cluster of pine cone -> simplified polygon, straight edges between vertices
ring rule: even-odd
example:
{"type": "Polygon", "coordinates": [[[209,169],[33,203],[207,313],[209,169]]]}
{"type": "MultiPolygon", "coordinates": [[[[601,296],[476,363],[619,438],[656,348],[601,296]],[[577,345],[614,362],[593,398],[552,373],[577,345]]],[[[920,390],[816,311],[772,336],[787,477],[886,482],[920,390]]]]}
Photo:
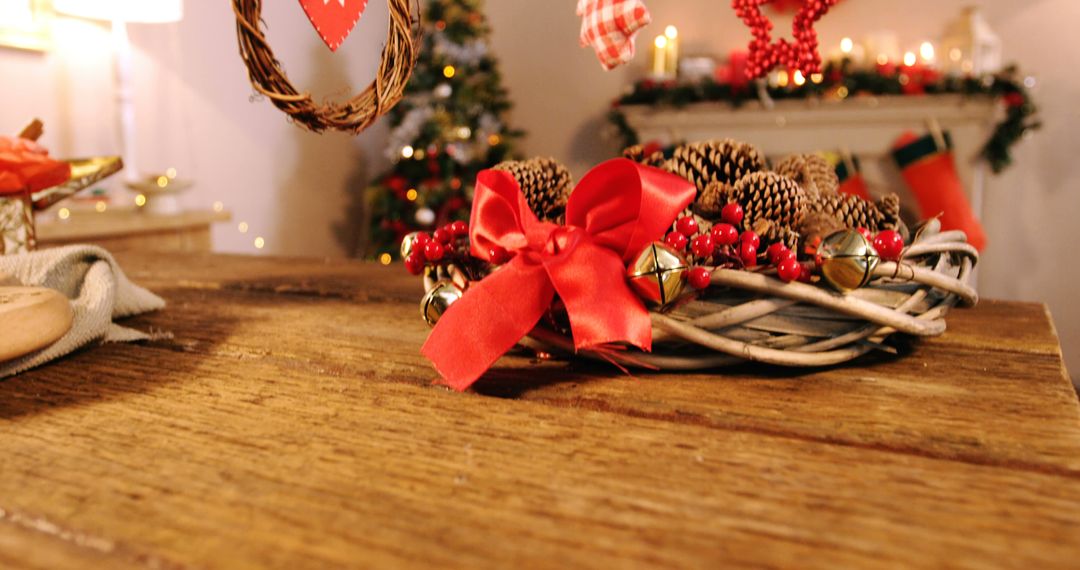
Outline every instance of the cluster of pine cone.
{"type": "Polygon", "coordinates": [[[640,145],[625,149],[624,157],[646,165],[655,166],[686,179],[698,188],[698,196],[686,215],[695,215],[701,233],[708,232],[726,204],[739,203],[745,214],[740,231],[751,230],[758,234],[765,244],[782,243],[795,251],[800,242],[810,242],[842,229],[863,227],[872,232],[896,228],[900,220],[899,198],[893,193],[874,203],[838,191],[839,181],[832,166],[823,158],[814,154],[790,155],[769,171],[764,155],[753,145],[726,139],[680,145],[669,155],[659,152],[650,152],[640,145]]]}
{"type": "MultiPolygon", "coordinates": [[[[709,232],[714,222],[718,221],[723,207],[730,203],[739,203],[745,214],[740,231],[751,230],[758,234],[765,245],[780,242],[796,252],[801,242],[808,243],[842,229],[863,227],[872,232],[897,228],[900,218],[899,198],[893,193],[873,203],[838,192],[839,182],[832,166],[822,157],[812,154],[790,155],[769,171],[764,155],[752,145],[727,139],[685,144],[668,154],[638,145],[624,150],[624,157],[677,175],[693,183],[698,191],[695,202],[681,217],[692,215],[697,219],[700,234],[709,232]]],[[[561,221],[573,184],[572,176],[564,166],[550,158],[535,158],[530,160],[505,162],[494,168],[509,173],[516,179],[533,211],[542,220],[561,221]]]]}

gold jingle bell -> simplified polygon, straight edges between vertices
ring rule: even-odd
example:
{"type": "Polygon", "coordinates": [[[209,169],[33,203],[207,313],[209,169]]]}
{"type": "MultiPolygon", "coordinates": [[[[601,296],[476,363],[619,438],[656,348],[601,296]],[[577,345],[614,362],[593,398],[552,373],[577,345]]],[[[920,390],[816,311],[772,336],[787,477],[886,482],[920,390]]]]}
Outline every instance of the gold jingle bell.
{"type": "Polygon", "coordinates": [[[406,235],[403,239],[400,247],[401,259],[407,259],[413,252],[417,251],[418,236],[424,232],[413,232],[406,235]]]}
{"type": "Polygon", "coordinates": [[[648,303],[659,308],[665,307],[678,298],[682,292],[686,281],[686,273],[688,269],[688,263],[682,255],[663,242],[653,242],[638,255],[628,269],[627,276],[631,288],[648,303]]]}
{"type": "Polygon", "coordinates": [[[818,247],[817,262],[823,278],[827,283],[840,292],[845,293],[861,288],[869,282],[880,261],[880,256],[868,239],[856,230],[843,230],[827,236],[818,247]]]}
{"type": "Polygon", "coordinates": [[[421,303],[421,313],[424,319],[430,326],[434,326],[450,306],[462,297],[463,293],[462,289],[453,283],[445,280],[436,283],[424,296],[421,303]]]}

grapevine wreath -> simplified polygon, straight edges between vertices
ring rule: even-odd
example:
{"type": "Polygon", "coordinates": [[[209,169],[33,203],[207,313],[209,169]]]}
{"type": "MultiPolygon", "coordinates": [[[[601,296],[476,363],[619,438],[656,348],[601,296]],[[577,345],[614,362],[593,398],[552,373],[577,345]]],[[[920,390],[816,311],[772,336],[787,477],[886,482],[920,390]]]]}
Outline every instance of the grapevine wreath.
{"type": "Polygon", "coordinates": [[[800,367],[837,365],[876,349],[895,352],[884,340],[894,333],[932,337],[945,332],[944,316],[955,304],[975,305],[978,295],[968,282],[979,256],[962,231],[943,231],[935,218],[910,231],[899,217],[899,199],[891,194],[874,202],[840,192],[837,177],[824,159],[814,154],[790,156],[770,167],[755,147],[728,139],[681,145],[668,154],[636,146],[595,168],[574,187],[567,169],[550,158],[504,163],[479,174],[470,222],[457,221],[428,234],[419,231],[404,238],[401,251],[407,270],[424,278],[426,293],[421,303],[422,316],[435,327],[422,349],[452,388],[465,389],[518,342],[547,353],[607,360],[621,366],[676,370],[701,369],[748,361],[800,367]]]}
{"type": "MultiPolygon", "coordinates": [[[[332,129],[357,133],[365,129],[394,106],[401,98],[416,62],[420,33],[419,20],[413,18],[413,6],[411,0],[388,0],[390,16],[387,39],[376,79],[361,93],[346,101],[317,104],[309,93],[300,91],[292,85],[272,51],[261,22],[262,0],[232,0],[236,19],[240,53],[248,70],[253,87],[294,120],[315,132],[332,129]]],[[[327,42],[333,51],[341,43],[339,39],[327,42]]]]}

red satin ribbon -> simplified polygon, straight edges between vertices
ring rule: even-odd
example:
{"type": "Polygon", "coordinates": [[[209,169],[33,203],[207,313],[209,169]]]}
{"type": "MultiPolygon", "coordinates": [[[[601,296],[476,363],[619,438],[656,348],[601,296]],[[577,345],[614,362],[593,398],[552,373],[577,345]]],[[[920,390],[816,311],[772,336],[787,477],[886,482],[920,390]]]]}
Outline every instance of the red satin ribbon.
{"type": "Polygon", "coordinates": [[[651,350],[651,324],[646,308],[626,283],[625,268],[646,245],[662,237],[679,213],[695,199],[696,187],[679,177],[620,158],[603,163],[586,175],[572,193],[566,209],[566,226],[537,220],[515,180],[506,172],[487,170],[479,173],[470,222],[472,255],[488,260],[491,248],[502,247],[514,256],[510,262],[474,285],[444,313],[421,351],[432,361],[449,386],[464,391],[534,327],[550,307],[556,292],[565,303],[577,351],[613,342],[626,342],[647,351],[651,350]]]}

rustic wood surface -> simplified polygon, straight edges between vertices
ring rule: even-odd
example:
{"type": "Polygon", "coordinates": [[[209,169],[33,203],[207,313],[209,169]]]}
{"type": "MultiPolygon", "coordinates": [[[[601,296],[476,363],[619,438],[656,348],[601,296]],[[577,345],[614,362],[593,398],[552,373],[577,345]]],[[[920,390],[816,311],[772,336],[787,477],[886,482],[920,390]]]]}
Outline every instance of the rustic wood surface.
{"type": "Polygon", "coordinates": [[[603,365],[538,361],[523,353],[506,358],[471,393],[459,394],[431,384],[436,374],[417,352],[428,330],[419,317],[420,284],[396,268],[353,263],[198,255],[167,256],[130,252],[118,257],[130,275],[171,302],[166,310],[127,321],[162,338],[145,344],[100,346],[0,383],[0,568],[659,567],[1075,568],[1080,557],[1080,408],[1065,371],[1053,323],[1043,305],[984,301],[977,309],[953,311],[946,336],[905,346],[902,358],[875,354],[848,366],[805,372],[751,366],[709,374],[640,374],[631,378],[603,365]]]}

